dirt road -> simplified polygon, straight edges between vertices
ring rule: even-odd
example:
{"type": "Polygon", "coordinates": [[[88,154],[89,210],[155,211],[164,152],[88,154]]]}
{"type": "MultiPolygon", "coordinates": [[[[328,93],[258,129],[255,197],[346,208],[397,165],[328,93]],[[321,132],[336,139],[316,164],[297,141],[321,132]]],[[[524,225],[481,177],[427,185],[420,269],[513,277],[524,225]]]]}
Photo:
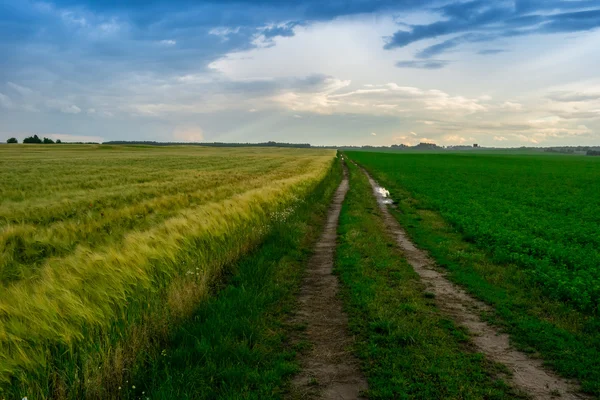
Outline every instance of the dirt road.
{"type": "Polygon", "coordinates": [[[579,386],[560,377],[545,368],[540,360],[534,359],[512,347],[509,342],[509,336],[500,332],[494,327],[483,321],[480,316],[483,311],[488,311],[489,307],[483,303],[473,298],[462,289],[447,279],[444,274],[435,268],[435,264],[426,252],[417,248],[411,241],[396,219],[390,214],[388,207],[390,200],[387,196],[387,191],[382,189],[364,169],[383,215],[386,227],[393,236],[410,264],[419,275],[429,291],[435,295],[437,304],[442,312],[450,316],[460,325],[464,326],[471,332],[473,341],[477,348],[491,360],[504,364],[513,372],[512,385],[528,394],[534,399],[546,399],[557,398],[570,400],[592,398],[578,393],[579,386]]]}
{"type": "Polygon", "coordinates": [[[342,204],[349,187],[347,170],[344,164],[344,178],[337,191],[329,210],[325,228],[316,246],[314,254],[310,260],[299,298],[299,310],[293,321],[296,324],[306,325],[306,339],[313,346],[301,359],[302,371],[293,379],[290,399],[331,399],[340,400],[359,399],[361,391],[367,389],[367,383],[360,371],[358,361],[351,353],[353,338],[349,335],[347,317],[343,311],[341,301],[338,297],[338,278],[332,274],[336,244],[337,228],[342,204]]]}

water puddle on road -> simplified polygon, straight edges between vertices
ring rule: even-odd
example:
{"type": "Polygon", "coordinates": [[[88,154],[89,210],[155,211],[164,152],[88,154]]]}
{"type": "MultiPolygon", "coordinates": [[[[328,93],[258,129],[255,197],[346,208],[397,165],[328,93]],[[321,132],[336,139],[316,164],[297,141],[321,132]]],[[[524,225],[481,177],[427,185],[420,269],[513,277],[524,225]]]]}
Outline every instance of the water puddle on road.
{"type": "Polygon", "coordinates": [[[378,186],[375,188],[375,192],[377,196],[377,199],[378,203],[383,204],[392,204],[394,203],[392,199],[390,197],[389,199],[390,193],[387,189],[386,189],[382,187],[378,186]]]}

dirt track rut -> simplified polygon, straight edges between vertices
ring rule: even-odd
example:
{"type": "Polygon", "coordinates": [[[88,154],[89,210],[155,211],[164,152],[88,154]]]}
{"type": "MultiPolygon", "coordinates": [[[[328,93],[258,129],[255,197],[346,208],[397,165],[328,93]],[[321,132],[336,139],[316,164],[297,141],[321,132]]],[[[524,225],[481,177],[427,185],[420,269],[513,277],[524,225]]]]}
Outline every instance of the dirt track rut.
{"type": "Polygon", "coordinates": [[[360,371],[358,361],[352,354],[350,348],[354,340],[349,334],[347,316],[343,311],[341,301],[338,297],[338,278],[332,274],[336,244],[337,228],[342,204],[349,187],[346,168],[344,164],[344,177],[335,195],[329,210],[325,228],[316,246],[314,254],[310,260],[299,297],[299,311],[292,322],[306,325],[306,339],[312,344],[312,348],[301,359],[302,371],[292,380],[292,389],[289,398],[296,399],[333,399],[338,400],[360,399],[360,392],[367,389],[367,383],[360,371]]]}
{"type": "Polygon", "coordinates": [[[393,236],[410,264],[419,275],[429,291],[435,295],[437,304],[442,312],[450,316],[459,324],[467,328],[473,335],[472,339],[476,347],[491,360],[504,364],[513,372],[512,384],[535,399],[546,399],[557,398],[559,394],[561,399],[585,399],[592,398],[579,393],[579,386],[558,376],[545,368],[540,360],[534,359],[515,349],[509,344],[509,336],[500,332],[494,327],[484,322],[480,317],[481,313],[490,310],[488,306],[472,297],[459,287],[445,278],[444,274],[434,269],[435,264],[426,252],[417,248],[411,241],[396,219],[391,215],[388,209],[389,199],[385,198],[380,187],[364,169],[363,170],[368,178],[383,215],[386,227],[393,236]]]}

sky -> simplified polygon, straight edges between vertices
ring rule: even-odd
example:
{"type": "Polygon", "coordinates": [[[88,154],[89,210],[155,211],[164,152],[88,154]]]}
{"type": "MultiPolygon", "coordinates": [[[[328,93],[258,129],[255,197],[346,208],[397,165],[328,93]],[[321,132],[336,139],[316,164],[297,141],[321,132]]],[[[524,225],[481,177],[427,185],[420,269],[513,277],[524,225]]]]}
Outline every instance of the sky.
{"type": "Polygon", "coordinates": [[[145,140],[187,142],[263,142],[268,140],[319,145],[386,145],[431,142],[444,146],[473,144],[494,147],[580,145],[600,145],[600,0],[475,0],[471,1],[397,0],[61,0],[52,1],[0,0],[0,141],[36,134],[66,141],[145,140]]]}

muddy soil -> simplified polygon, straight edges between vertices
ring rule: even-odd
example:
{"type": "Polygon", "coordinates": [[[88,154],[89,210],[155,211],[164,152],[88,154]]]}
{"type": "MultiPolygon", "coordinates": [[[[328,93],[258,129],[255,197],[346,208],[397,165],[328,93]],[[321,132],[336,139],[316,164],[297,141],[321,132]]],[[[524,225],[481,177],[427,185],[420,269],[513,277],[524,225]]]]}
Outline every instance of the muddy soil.
{"type": "Polygon", "coordinates": [[[316,245],[314,254],[309,262],[299,297],[299,310],[293,319],[292,323],[306,326],[303,339],[312,345],[311,349],[301,356],[302,371],[293,379],[289,399],[361,399],[361,391],[367,390],[367,383],[359,368],[358,360],[350,353],[354,338],[349,334],[347,317],[342,308],[342,303],[338,296],[338,278],[332,274],[336,244],[337,228],[342,204],[349,187],[346,167],[344,165],[344,177],[335,195],[329,210],[325,229],[316,245]]]}
{"type": "Polygon", "coordinates": [[[579,387],[575,382],[571,382],[555,374],[544,367],[542,361],[533,358],[511,346],[507,334],[500,333],[498,329],[484,322],[480,317],[483,312],[491,310],[487,305],[473,298],[462,289],[447,279],[442,272],[435,269],[435,264],[428,254],[414,245],[396,219],[389,213],[388,206],[390,200],[367,172],[363,170],[367,176],[372,187],[383,215],[387,229],[393,236],[410,264],[419,275],[429,291],[435,295],[437,305],[442,312],[450,316],[459,324],[467,328],[472,335],[472,340],[478,350],[487,356],[491,360],[504,364],[512,373],[511,384],[529,395],[534,399],[549,399],[553,398],[568,399],[587,399],[591,397],[578,393],[579,387]]]}

